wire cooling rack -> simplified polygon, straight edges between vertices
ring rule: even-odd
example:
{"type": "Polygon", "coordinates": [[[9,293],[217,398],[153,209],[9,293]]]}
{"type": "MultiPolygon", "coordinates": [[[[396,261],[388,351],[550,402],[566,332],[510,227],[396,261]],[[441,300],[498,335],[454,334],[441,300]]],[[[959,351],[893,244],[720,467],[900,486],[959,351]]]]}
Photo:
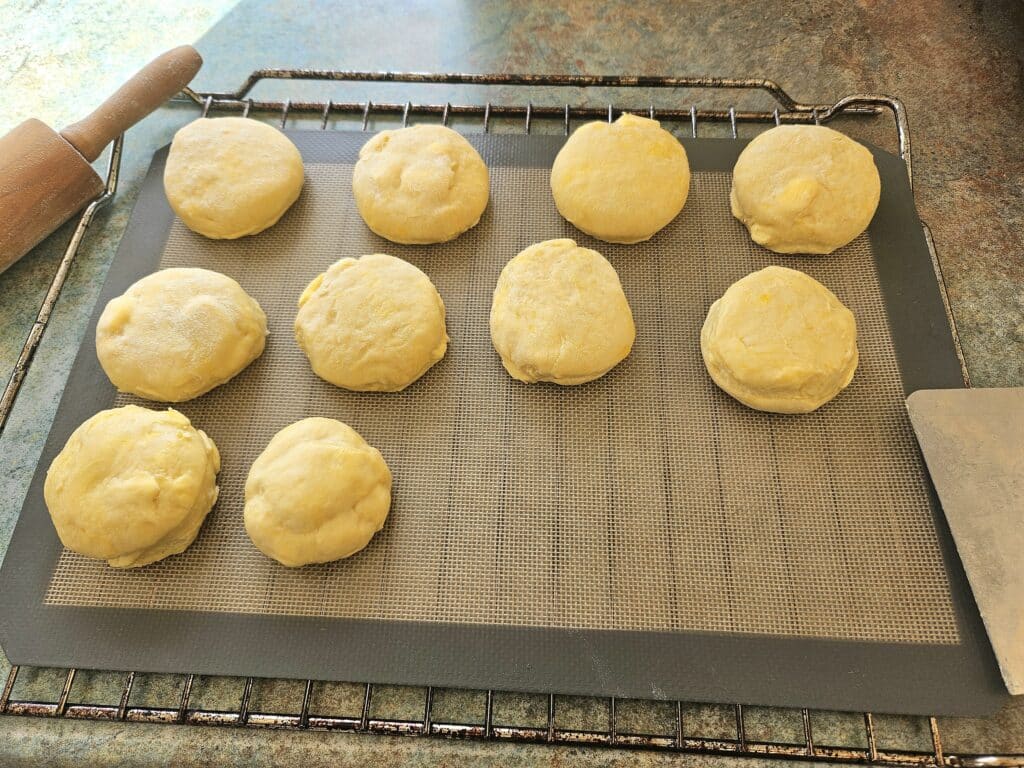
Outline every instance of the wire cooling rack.
{"type": "MultiPolygon", "coordinates": [[[[302,695],[296,707],[262,712],[254,694],[265,682],[252,677],[240,682],[236,708],[210,708],[194,701],[194,690],[203,678],[182,673],[172,703],[159,706],[132,702],[143,673],[125,672],[119,695],[97,703],[75,703],[76,668],[59,672],[51,694],[16,697],[19,675],[36,677],[43,670],[11,668],[0,695],[0,714],[89,720],[327,730],[503,741],[650,749],[672,752],[908,766],[1024,766],[1024,754],[951,754],[945,751],[937,718],[911,718],[927,743],[888,748],[872,713],[845,716],[845,726],[837,729],[827,713],[759,709],[756,715],[740,704],[717,708],[717,726],[711,727],[706,716],[694,717],[690,703],[585,699],[582,706],[593,714],[585,725],[563,722],[566,711],[579,712],[582,697],[531,696],[540,716],[515,718],[502,715],[500,703],[508,694],[495,691],[465,692],[478,701],[480,711],[461,718],[447,717],[436,708],[437,696],[449,693],[429,687],[412,691],[417,716],[376,711],[381,696],[394,687],[360,683],[356,704],[323,708],[316,704],[318,689],[335,684],[294,680],[302,695]],[[660,711],[660,728],[636,728],[637,718],[621,713],[647,705],[660,711]],[[784,739],[760,726],[771,716],[797,718],[784,739]]],[[[800,104],[771,80],[700,77],[665,77],[506,75],[351,72],[324,70],[258,70],[233,92],[199,92],[186,88],[177,100],[191,102],[207,114],[212,111],[276,115],[283,128],[291,117],[319,118],[321,129],[328,130],[332,116],[354,119],[367,131],[372,119],[436,118],[446,125],[456,117],[482,121],[483,132],[491,131],[496,121],[520,121],[518,129],[530,133],[537,121],[558,121],[567,136],[575,119],[612,119],[623,111],[646,113],[696,137],[702,123],[727,124],[730,136],[737,138],[739,124],[825,123],[841,115],[871,117],[888,111],[895,124],[897,150],[913,183],[910,135],[906,112],[900,100],[884,95],[852,94],[832,104],[800,104]],[[720,92],[741,90],[765,92],[774,102],[772,110],[697,107],[658,108],[633,104],[593,106],[514,104],[415,104],[411,102],[259,100],[249,96],[260,82],[277,80],[589,88],[611,88],[632,90],[699,89],[720,92]]],[[[75,256],[96,213],[116,193],[124,137],[116,139],[109,156],[104,192],[83,211],[0,401],[0,431],[4,425],[75,256]]],[[[922,222],[966,383],[970,383],[930,232],[922,222]]]]}

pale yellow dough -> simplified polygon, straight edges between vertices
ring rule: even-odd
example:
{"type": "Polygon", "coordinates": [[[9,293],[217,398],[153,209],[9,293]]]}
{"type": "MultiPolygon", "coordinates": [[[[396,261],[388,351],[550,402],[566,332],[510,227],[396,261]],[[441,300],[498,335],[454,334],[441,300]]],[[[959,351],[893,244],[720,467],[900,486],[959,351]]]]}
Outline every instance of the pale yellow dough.
{"type": "Polygon", "coordinates": [[[275,224],[299,197],[304,181],[303,161],[297,148],[280,130],[261,122],[241,117],[201,118],[181,128],[173,138],[164,173],[165,192],[172,208],[186,226],[200,234],[212,239],[233,239],[257,233],[275,224]]]}
{"type": "Polygon", "coordinates": [[[634,243],[647,240],[673,220],[683,208],[689,192],[690,172],[686,152],[678,140],[655,120],[625,114],[613,123],[599,121],[585,124],[574,132],[557,155],[552,168],[550,183],[556,205],[561,215],[583,232],[605,241],[617,243],[634,243]]]}
{"type": "Polygon", "coordinates": [[[263,352],[268,331],[266,317],[258,303],[247,294],[237,282],[223,274],[199,268],[173,268],[159,271],[137,281],[123,294],[108,303],[98,321],[96,333],[97,354],[104,371],[118,390],[156,401],[179,402],[194,398],[229,380],[245,368],[263,352]]]}
{"type": "Polygon", "coordinates": [[[186,417],[175,410],[155,411],[132,405],[99,412],[78,427],[49,467],[43,494],[58,536],[66,548],[91,558],[104,559],[113,567],[141,567],[184,550],[192,543],[219,493],[215,478],[221,464],[217,448],[204,432],[193,427],[186,417]]]}
{"type": "Polygon", "coordinates": [[[615,269],[599,252],[578,246],[573,240],[559,239],[538,243],[522,251],[504,267],[494,292],[490,318],[492,340],[505,368],[513,378],[528,383],[543,381],[564,385],[581,384],[601,377],[628,355],[635,339],[635,328],[631,310],[615,269]]]}
{"type": "Polygon", "coordinates": [[[870,150],[840,133],[827,127],[786,125],[773,128],[754,138],[741,153],[735,165],[730,200],[733,215],[745,224],[755,242],[775,252],[787,253],[828,254],[852,241],[866,229],[874,215],[880,198],[880,178],[870,150]]]}
{"type": "Polygon", "coordinates": [[[391,473],[382,455],[350,427],[338,421],[325,418],[307,418],[286,427],[276,434],[251,467],[245,486],[244,524],[249,537],[261,552],[289,567],[332,561],[349,556],[363,549],[383,526],[391,504],[391,473]]]}
{"type": "Polygon", "coordinates": [[[445,355],[447,344],[444,303],[430,279],[412,264],[386,254],[372,254],[357,259],[343,258],[313,280],[302,294],[294,326],[297,342],[306,354],[315,373],[333,385],[356,391],[400,391],[414,382],[445,355]]]}
{"type": "Polygon", "coordinates": [[[419,125],[401,129],[381,131],[362,147],[353,174],[353,192],[359,213],[372,231],[393,242],[407,244],[429,244],[451,240],[477,224],[486,208],[489,197],[489,174],[483,160],[471,144],[457,132],[441,125],[419,125]]]}
{"type": "Polygon", "coordinates": [[[754,409],[780,413],[808,413],[830,401],[851,382],[858,363],[857,332],[854,316],[827,287],[802,272],[778,266],[771,266],[750,274],[731,285],[720,299],[712,304],[701,332],[701,349],[707,370],[716,384],[739,401],[754,409]]]}

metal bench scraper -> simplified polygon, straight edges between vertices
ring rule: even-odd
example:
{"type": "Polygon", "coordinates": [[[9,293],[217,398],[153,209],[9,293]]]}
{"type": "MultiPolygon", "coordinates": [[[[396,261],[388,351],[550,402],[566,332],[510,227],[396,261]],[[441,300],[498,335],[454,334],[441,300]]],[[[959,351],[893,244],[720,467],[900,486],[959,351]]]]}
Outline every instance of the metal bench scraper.
{"type": "Polygon", "coordinates": [[[1024,388],[999,388],[993,389],[919,390],[907,398],[908,411],[1008,690],[1013,694],[1024,694],[1024,388]]]}

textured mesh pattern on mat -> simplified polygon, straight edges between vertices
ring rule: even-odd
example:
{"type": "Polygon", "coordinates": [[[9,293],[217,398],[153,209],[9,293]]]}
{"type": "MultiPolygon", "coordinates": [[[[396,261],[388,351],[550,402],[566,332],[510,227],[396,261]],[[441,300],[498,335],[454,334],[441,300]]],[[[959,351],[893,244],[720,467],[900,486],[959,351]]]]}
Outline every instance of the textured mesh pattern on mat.
{"type": "MultiPolygon", "coordinates": [[[[140,570],[122,571],[64,552],[46,597],[48,603],[597,629],[718,631],[919,643],[956,643],[959,636],[926,491],[927,481],[905,411],[899,373],[867,236],[831,257],[778,257],[754,246],[728,210],[728,173],[695,173],[686,209],[674,223],[646,244],[619,246],[595,242],[561,220],[551,202],[546,169],[492,168],[493,202],[480,225],[452,243],[424,247],[394,245],[371,235],[351,202],[349,165],[310,165],[306,192],[279,225],[258,236],[230,242],[207,241],[174,222],[161,266],[203,266],[234,276],[265,308],[272,330],[265,355],[233,381],[179,408],[216,441],[223,458],[221,496],[194,545],[183,554],[140,570]],[[856,313],[862,361],[851,386],[832,403],[810,416],[777,416],[751,411],[717,390],[704,371],[697,338],[708,306],[732,281],[771,262],[801,268],[828,286],[856,313]],[[290,571],[267,559],[251,545],[242,527],[243,487],[248,467],[278,429],[309,414],[335,417],[350,424],[383,452],[395,475],[394,503],[385,528],[362,553],[344,561],[290,571]],[[516,383],[507,376],[489,342],[488,316],[492,289],[505,262],[532,242],[566,236],[604,253],[619,271],[639,330],[633,355],[603,379],[575,388],[516,383]],[[431,276],[446,302],[451,344],[446,358],[405,393],[361,394],[342,391],[314,377],[292,337],[295,302],[306,283],[339,257],[383,251],[409,260],[431,276]]],[[[122,394],[117,403],[143,402],[122,394]]]]}

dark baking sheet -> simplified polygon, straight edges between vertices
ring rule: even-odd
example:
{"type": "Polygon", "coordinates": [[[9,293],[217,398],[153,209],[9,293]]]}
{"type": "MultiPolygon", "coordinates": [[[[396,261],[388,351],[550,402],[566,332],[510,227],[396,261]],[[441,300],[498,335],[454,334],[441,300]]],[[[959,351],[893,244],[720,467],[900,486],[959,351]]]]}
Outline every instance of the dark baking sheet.
{"type": "MultiPolygon", "coordinates": [[[[41,497],[45,471],[74,428],[94,412],[113,405],[115,393],[96,361],[93,338],[97,316],[108,300],[157,267],[173,220],[162,191],[163,150],[155,158],[80,350],[0,574],[0,636],[11,663],[108,669],[306,678],[728,702],[929,714],[984,714],[997,708],[1006,696],[963,573],[930,487],[933,521],[955,614],[958,643],[853,641],[833,638],[708,631],[665,632],[339,618],[47,604],[46,598],[62,551],[41,497]]],[[[887,153],[874,151],[882,178],[882,200],[869,232],[889,327],[905,394],[921,388],[955,388],[964,385],[947,320],[902,163],[887,153]]],[[[471,136],[490,166],[548,167],[564,140],[560,137],[471,136]]],[[[352,163],[366,134],[292,132],[307,163],[352,163]]],[[[725,140],[684,140],[693,171],[729,171],[745,142],[725,140]]]]}

